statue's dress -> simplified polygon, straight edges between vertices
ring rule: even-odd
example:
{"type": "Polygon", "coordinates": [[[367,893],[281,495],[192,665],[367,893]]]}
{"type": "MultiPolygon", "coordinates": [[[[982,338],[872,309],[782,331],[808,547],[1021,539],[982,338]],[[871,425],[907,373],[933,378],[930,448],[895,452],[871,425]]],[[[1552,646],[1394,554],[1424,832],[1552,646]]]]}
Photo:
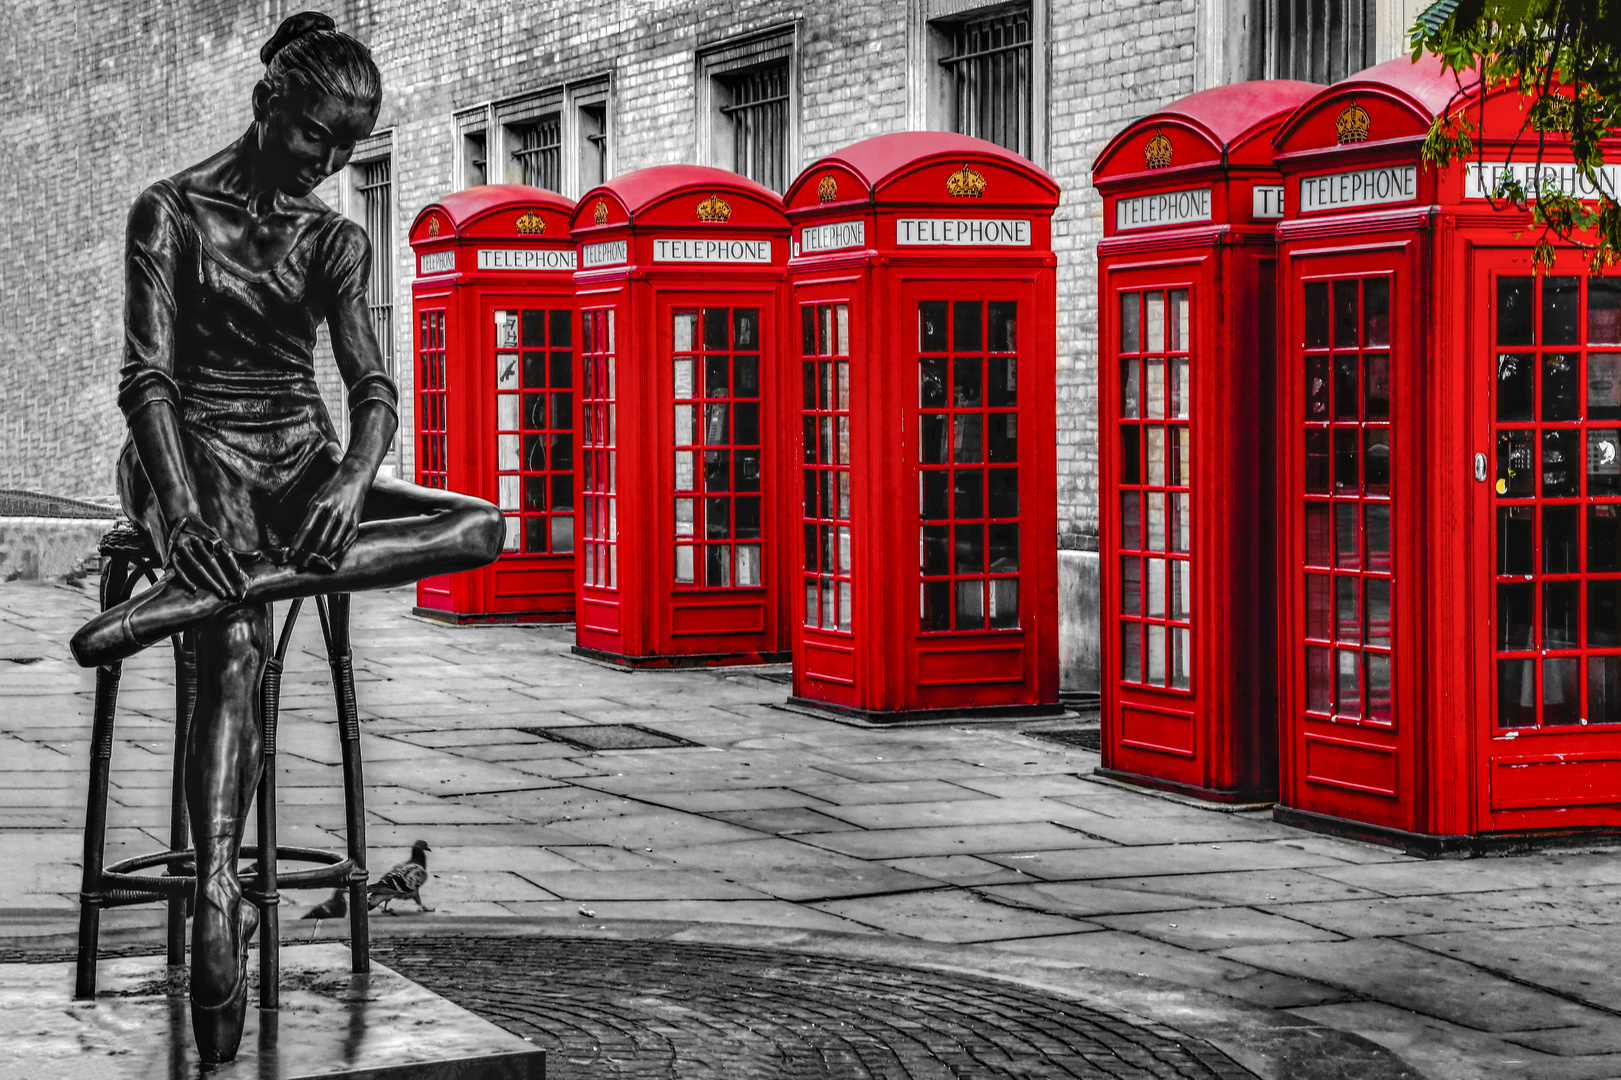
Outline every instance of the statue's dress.
{"type": "MultiPolygon", "coordinates": [[[[365,297],[370,251],[359,225],[322,206],[277,265],[262,273],[249,272],[218,251],[204,234],[185,195],[172,180],[160,180],[141,194],[131,211],[126,256],[126,342],[118,404],[128,417],[157,400],[169,400],[177,407],[184,453],[203,518],[235,552],[281,562],[317,488],[329,477],[342,456],[337,436],[316,384],[314,358],[318,327],[336,305],[365,297]]],[[[119,491],[126,511],[163,549],[167,524],[132,441],[125,441],[118,464],[119,491]]],[[[393,402],[393,385],[375,376],[352,389],[393,402]]]]}

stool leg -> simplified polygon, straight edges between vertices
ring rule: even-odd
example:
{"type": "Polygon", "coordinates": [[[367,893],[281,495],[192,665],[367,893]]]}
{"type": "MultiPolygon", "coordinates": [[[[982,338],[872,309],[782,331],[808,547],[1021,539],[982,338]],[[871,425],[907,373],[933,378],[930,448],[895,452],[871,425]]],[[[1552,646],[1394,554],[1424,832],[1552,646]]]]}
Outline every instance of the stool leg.
{"type": "MultiPolygon", "coordinates": [[[[190,632],[173,638],[175,670],[176,712],[169,837],[170,851],[185,852],[189,847],[189,832],[185,790],[185,760],[190,728],[197,696],[196,644],[190,632]]],[[[188,897],[176,894],[167,900],[167,964],[177,967],[185,964],[188,897]]],[[[185,860],[177,859],[167,864],[166,877],[185,874],[185,860]]]]}
{"type": "Polygon", "coordinates": [[[350,597],[347,593],[318,598],[318,607],[326,640],[339,719],[345,790],[347,852],[353,866],[349,900],[352,970],[356,973],[369,973],[369,914],[366,889],[367,883],[363,770],[360,752],[360,735],[349,634],[350,597]]]}
{"type": "MultiPolygon", "coordinates": [[[[278,651],[267,659],[261,686],[261,728],[263,748],[263,763],[257,798],[258,859],[257,902],[261,913],[259,932],[260,976],[260,1009],[279,1009],[279,895],[277,885],[277,839],[276,763],[280,689],[284,665],[282,650],[278,651]]],[[[283,645],[297,614],[299,604],[295,601],[285,618],[283,645]]]]}

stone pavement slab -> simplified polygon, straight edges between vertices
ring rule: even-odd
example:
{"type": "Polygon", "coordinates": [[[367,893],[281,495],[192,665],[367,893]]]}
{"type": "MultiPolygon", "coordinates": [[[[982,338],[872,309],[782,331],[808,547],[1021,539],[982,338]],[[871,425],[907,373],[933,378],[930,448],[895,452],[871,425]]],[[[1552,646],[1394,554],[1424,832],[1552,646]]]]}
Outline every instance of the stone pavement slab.
{"type": "Polygon", "coordinates": [[[1061,916],[998,904],[969,890],[942,889],[933,891],[827,901],[815,904],[816,908],[856,922],[927,941],[948,942],[982,942],[1035,938],[1078,933],[1095,928],[1091,924],[1061,916]]]}

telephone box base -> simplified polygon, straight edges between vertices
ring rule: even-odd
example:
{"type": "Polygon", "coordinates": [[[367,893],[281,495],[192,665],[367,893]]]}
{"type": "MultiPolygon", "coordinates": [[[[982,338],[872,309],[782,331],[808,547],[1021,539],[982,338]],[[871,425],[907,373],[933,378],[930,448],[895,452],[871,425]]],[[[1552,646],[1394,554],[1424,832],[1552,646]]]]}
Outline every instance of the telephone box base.
{"type": "Polygon", "coordinates": [[[670,655],[628,656],[577,645],[571,647],[572,652],[582,657],[628,669],[659,668],[681,668],[750,665],[754,666],[790,663],[792,653],[784,651],[670,655]]]}
{"type": "Polygon", "coordinates": [[[995,720],[1051,719],[1065,715],[1067,711],[1061,703],[1007,705],[999,706],[881,711],[849,707],[796,695],[789,697],[786,704],[796,710],[821,715],[837,720],[859,720],[878,726],[893,726],[905,724],[934,724],[960,721],[995,720]]]}
{"type": "Polygon", "coordinates": [[[1463,858],[1520,854],[1559,848],[1580,848],[1621,846],[1621,829],[1602,827],[1487,833],[1446,836],[1404,831],[1281,806],[1274,808],[1274,820],[1296,828],[1393,847],[1407,854],[1428,858],[1463,858]]]}
{"type": "Polygon", "coordinates": [[[412,614],[426,619],[451,625],[495,625],[529,623],[539,623],[573,625],[574,620],[573,611],[507,613],[461,613],[417,606],[412,608],[412,614]]]}
{"type": "Polygon", "coordinates": [[[1243,804],[1253,804],[1259,807],[1271,806],[1277,799],[1277,790],[1256,790],[1207,788],[1151,776],[1098,766],[1093,771],[1096,775],[1121,783],[1168,792],[1204,801],[1226,805],[1243,804]]]}

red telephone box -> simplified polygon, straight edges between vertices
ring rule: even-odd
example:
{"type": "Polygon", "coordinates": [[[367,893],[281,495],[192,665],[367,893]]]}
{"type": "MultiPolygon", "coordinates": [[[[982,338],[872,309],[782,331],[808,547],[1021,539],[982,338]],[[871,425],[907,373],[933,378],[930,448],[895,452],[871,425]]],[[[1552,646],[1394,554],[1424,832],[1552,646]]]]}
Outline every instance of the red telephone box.
{"type": "MultiPolygon", "coordinates": [[[[1276,160],[1286,179],[1286,219],[1280,227],[1279,516],[1280,819],[1364,835],[1423,851],[1489,846],[1531,834],[1621,827],[1621,276],[1589,276],[1582,253],[1567,248],[1542,275],[1531,264],[1537,230],[1526,213],[1487,199],[1506,172],[1537,192],[1535,144],[1518,87],[1463,91],[1434,57],[1393,60],[1329,88],[1296,111],[1275,139],[1276,160]],[[1479,153],[1439,171],[1423,164],[1419,150],[1433,118],[1448,107],[1469,112],[1479,153]]],[[[1542,179],[1583,194],[1564,145],[1551,137],[1542,179]]],[[[1604,149],[1617,161],[1621,138],[1604,149]]]]}
{"type": "Polygon", "coordinates": [[[1107,145],[1092,166],[1094,182],[1104,196],[1104,239],[1099,245],[1100,548],[1102,568],[1103,774],[1218,801],[1271,800],[1276,792],[1275,646],[1271,634],[1272,527],[1270,522],[1274,300],[1274,228],[1283,211],[1281,180],[1272,164],[1271,137],[1291,111],[1322,87],[1280,80],[1231,84],[1193,94],[1126,128],[1107,145]]]}
{"type": "Polygon", "coordinates": [[[784,591],[779,324],[788,231],[778,195],[734,173],[698,166],[658,166],[624,175],[584,195],[571,222],[580,257],[575,286],[581,338],[581,462],[577,493],[582,512],[576,651],[631,665],[742,663],[785,660],[784,591]]]}
{"type": "Polygon", "coordinates": [[[802,173],[785,196],[795,239],[784,372],[792,372],[794,484],[792,531],[794,693],[800,701],[876,717],[935,712],[1057,712],[1055,357],[1056,292],[1050,226],[1059,186],[1032,163],[991,143],[956,134],[911,132],[873,137],[823,159],[802,173]]]}
{"type": "Polygon", "coordinates": [[[409,233],[418,268],[412,291],[416,373],[416,482],[475,495],[496,504],[505,514],[506,532],[502,556],[487,568],[419,581],[417,613],[450,621],[568,621],[574,612],[574,473],[572,283],[575,255],[567,228],[573,202],[552,192],[521,185],[484,185],[454,193],[420,211],[409,233]]]}

